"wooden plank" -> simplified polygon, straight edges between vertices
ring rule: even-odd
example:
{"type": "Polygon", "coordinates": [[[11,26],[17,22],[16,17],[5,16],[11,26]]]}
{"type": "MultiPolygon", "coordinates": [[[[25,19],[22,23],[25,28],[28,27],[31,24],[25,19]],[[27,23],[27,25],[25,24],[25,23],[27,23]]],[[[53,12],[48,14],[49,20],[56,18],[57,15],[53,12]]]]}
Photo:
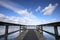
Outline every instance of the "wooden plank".
{"type": "MultiPolygon", "coordinates": [[[[41,31],[42,29],[43,30],[43,26],[41,26],[41,31]]],[[[42,31],[42,35],[43,35],[43,31],[42,31]]]]}
{"type": "Polygon", "coordinates": [[[28,30],[21,32],[19,36],[14,39],[15,40],[23,40],[23,39],[28,31],[28,30]]]}
{"type": "Polygon", "coordinates": [[[20,28],[19,32],[21,33],[21,25],[20,28]]]}
{"type": "Polygon", "coordinates": [[[54,26],[55,38],[57,40],[59,40],[58,35],[58,30],[56,25],[54,26]]]}
{"type": "Polygon", "coordinates": [[[52,22],[54,23],[49,23],[37,25],[40,26],[51,26],[51,27],[55,25],[60,26],[60,22],[52,22]]]}
{"type": "Polygon", "coordinates": [[[5,30],[5,39],[3,40],[8,40],[8,25],[6,25],[5,30]]]}
{"type": "Polygon", "coordinates": [[[1,22],[0,20],[0,25],[11,25],[9,26],[13,25],[16,26],[20,26],[22,24],[11,23],[5,22],[1,22]]]}
{"type": "Polygon", "coordinates": [[[43,35],[38,31],[34,30],[39,40],[45,40],[47,39],[43,37],[45,36],[41,36],[43,35]]]}

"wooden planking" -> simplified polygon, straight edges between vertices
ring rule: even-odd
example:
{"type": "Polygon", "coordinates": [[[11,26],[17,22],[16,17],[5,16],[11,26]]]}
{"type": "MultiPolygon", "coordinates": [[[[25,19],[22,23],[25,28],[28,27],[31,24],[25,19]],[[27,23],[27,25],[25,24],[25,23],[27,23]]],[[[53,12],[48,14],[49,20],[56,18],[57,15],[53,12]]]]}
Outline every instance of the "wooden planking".
{"type": "MultiPolygon", "coordinates": [[[[34,30],[39,40],[46,40],[46,37],[45,39],[41,32],[34,30]]],[[[41,30],[40,29],[40,31],[41,31],[41,30]]]]}
{"type": "MultiPolygon", "coordinates": [[[[46,26],[44,27],[49,26],[54,26],[54,28],[55,34],[53,34],[42,29],[40,30],[43,30],[45,32],[55,36],[56,40],[59,40],[60,35],[59,37],[58,34],[57,26],[60,26],[60,22],[53,22],[55,23],[50,23],[38,25],[36,26],[46,26]]],[[[17,24],[4,22],[0,22],[0,25],[5,25],[6,26],[5,33],[5,40],[7,40],[8,34],[8,27],[9,25],[20,26],[27,26],[25,25],[17,24]]],[[[3,36],[3,35],[2,34],[2,36],[3,36]]]]}
{"type": "Polygon", "coordinates": [[[4,22],[0,22],[0,25],[8,25],[12,26],[10,25],[17,26],[21,26],[21,24],[10,23],[4,22]]]}
{"type": "Polygon", "coordinates": [[[54,26],[55,38],[57,40],[59,40],[58,35],[58,30],[57,26],[54,26]]]}
{"type": "Polygon", "coordinates": [[[7,25],[6,24],[5,31],[5,35],[4,40],[8,40],[8,30],[9,26],[7,25]]]}
{"type": "Polygon", "coordinates": [[[23,39],[28,31],[28,30],[21,32],[19,36],[14,39],[16,40],[23,40],[23,39]]]}

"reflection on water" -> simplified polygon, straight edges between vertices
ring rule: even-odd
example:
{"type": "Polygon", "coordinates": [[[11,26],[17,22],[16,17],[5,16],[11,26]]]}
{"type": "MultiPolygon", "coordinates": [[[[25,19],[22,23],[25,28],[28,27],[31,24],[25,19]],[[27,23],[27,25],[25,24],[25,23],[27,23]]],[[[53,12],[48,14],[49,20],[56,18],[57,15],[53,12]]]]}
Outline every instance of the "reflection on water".
{"type": "Polygon", "coordinates": [[[17,32],[12,34],[8,36],[8,40],[13,40],[19,35],[19,31],[17,32]]]}
{"type": "Polygon", "coordinates": [[[55,37],[47,33],[43,32],[43,36],[47,39],[45,40],[55,40],[55,37]]]}
{"type": "Polygon", "coordinates": [[[5,26],[0,26],[0,35],[4,34],[5,32],[5,26]]]}
{"type": "MultiPolygon", "coordinates": [[[[47,33],[43,32],[43,36],[48,40],[55,40],[55,37],[47,33]]],[[[53,33],[54,33],[54,27],[43,27],[43,30],[53,33]]],[[[58,35],[60,35],[60,27],[58,27],[58,35]]]]}
{"type": "MultiPolygon", "coordinates": [[[[55,37],[47,33],[43,32],[43,36],[47,39],[45,40],[55,40],[55,37]]],[[[44,25],[43,30],[53,33],[54,33],[54,27],[48,26],[50,27],[46,26],[46,28],[44,25]]]]}
{"type": "MultiPolygon", "coordinates": [[[[19,31],[10,35],[8,35],[8,40],[14,40],[14,38],[15,38],[19,35],[19,31]]],[[[9,26],[8,33],[18,30],[19,30],[19,27],[17,26],[9,26]]],[[[5,26],[0,26],[0,35],[6,34],[5,33],[5,26]]],[[[4,40],[4,38],[0,38],[0,40],[4,40]]]]}
{"type": "Polygon", "coordinates": [[[0,38],[0,40],[4,40],[4,38],[0,38]]]}
{"type": "Polygon", "coordinates": [[[54,33],[54,27],[48,26],[50,27],[46,26],[46,28],[44,25],[43,30],[53,33],[54,33]]]}
{"type": "MultiPolygon", "coordinates": [[[[8,40],[13,40],[20,34],[19,31],[10,35],[8,35],[8,40]]],[[[4,40],[4,38],[1,38],[0,40],[4,40]]]]}
{"type": "Polygon", "coordinates": [[[19,30],[19,26],[9,26],[8,33],[18,30],[19,30]]]}
{"type": "Polygon", "coordinates": [[[58,25],[58,33],[60,36],[60,27],[58,25]]]}

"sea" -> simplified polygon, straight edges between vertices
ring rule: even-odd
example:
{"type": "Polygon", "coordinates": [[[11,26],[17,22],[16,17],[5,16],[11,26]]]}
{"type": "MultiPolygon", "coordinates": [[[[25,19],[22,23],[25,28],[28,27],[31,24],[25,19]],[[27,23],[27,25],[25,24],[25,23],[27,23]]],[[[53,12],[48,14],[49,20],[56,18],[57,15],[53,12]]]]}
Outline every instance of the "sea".
{"type": "MultiPolygon", "coordinates": [[[[20,32],[18,30],[18,32],[8,35],[8,40],[14,40],[18,35],[19,37],[20,32]]],[[[47,33],[43,32],[43,37],[47,39],[45,40],[55,40],[55,37],[47,33]]],[[[54,33],[54,27],[48,26],[44,27],[46,26],[43,26],[43,30],[53,33],[54,33]]],[[[19,26],[9,26],[8,33],[15,31],[19,29],[19,26]]],[[[0,26],[0,35],[3,35],[5,32],[5,26],[0,26]]],[[[60,27],[58,27],[58,33],[60,36],[60,27]]],[[[0,40],[4,40],[4,36],[3,38],[0,38],[0,40]]]]}

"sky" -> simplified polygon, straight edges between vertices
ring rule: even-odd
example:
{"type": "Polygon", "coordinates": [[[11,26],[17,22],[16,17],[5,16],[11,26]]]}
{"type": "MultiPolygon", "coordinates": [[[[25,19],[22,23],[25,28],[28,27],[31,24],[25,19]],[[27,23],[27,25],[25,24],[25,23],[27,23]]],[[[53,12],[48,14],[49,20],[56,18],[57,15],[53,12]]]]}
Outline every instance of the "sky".
{"type": "Polygon", "coordinates": [[[55,22],[60,22],[60,1],[58,0],[0,0],[0,21],[12,23],[14,23],[26,25],[36,25],[48,23],[55,22]]]}

